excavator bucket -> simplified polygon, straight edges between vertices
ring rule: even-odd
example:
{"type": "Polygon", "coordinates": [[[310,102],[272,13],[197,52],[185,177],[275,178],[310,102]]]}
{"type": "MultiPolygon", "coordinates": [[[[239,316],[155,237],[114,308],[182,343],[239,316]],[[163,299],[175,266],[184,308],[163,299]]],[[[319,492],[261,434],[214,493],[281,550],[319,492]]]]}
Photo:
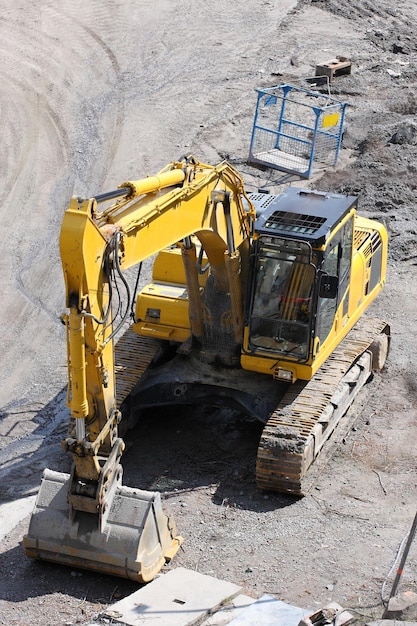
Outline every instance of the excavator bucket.
{"type": "Polygon", "coordinates": [[[97,516],[82,512],[76,512],[72,520],[67,499],[69,475],[45,469],[37,498],[30,522],[28,533],[23,540],[24,549],[27,556],[122,577],[139,582],[148,582],[153,579],[165,563],[173,558],[182,542],[182,538],[177,535],[174,521],[163,513],[159,493],[140,490],[119,485],[116,489],[105,524],[101,532],[97,526],[97,516]]]}

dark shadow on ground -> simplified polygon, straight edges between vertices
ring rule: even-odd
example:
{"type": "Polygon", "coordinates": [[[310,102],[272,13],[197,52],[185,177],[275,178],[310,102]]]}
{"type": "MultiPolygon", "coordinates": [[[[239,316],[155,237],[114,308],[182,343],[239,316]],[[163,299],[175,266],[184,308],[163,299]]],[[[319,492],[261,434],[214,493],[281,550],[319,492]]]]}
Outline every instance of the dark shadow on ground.
{"type": "MultiPolygon", "coordinates": [[[[257,449],[263,427],[262,423],[236,411],[203,406],[194,407],[176,406],[143,411],[135,427],[124,434],[126,449],[122,462],[124,469],[123,483],[128,486],[159,491],[166,497],[173,493],[190,490],[208,485],[215,485],[214,504],[227,504],[262,512],[291,505],[295,498],[285,495],[265,494],[259,491],[255,482],[255,468],[257,449]]],[[[66,388],[43,407],[32,420],[39,425],[28,437],[17,440],[0,452],[0,504],[17,500],[37,492],[44,468],[69,473],[71,466],[71,456],[62,450],[61,441],[67,436],[69,412],[66,406],[66,388]]]]}
{"type": "Polygon", "coordinates": [[[138,424],[125,437],[127,448],[123,459],[124,471],[124,484],[162,492],[165,498],[205,486],[214,487],[213,503],[221,505],[226,504],[260,512],[278,509],[290,505],[295,501],[294,497],[281,494],[266,494],[257,488],[255,480],[255,469],[257,449],[264,424],[238,412],[227,409],[221,410],[211,407],[181,407],[149,410],[143,413],[138,424]]]}
{"type": "MultiPolygon", "coordinates": [[[[171,407],[144,412],[136,426],[125,434],[126,450],[122,460],[124,470],[123,485],[161,492],[163,501],[177,496],[182,492],[192,492],[208,485],[213,492],[212,502],[220,506],[225,505],[257,511],[276,510],[292,504],[295,499],[282,495],[266,495],[257,489],[255,481],[255,465],[257,446],[263,427],[261,423],[236,412],[205,407],[171,407]]],[[[0,555],[0,570],[12,574],[0,582],[0,599],[10,602],[24,602],[30,598],[62,593],[75,599],[84,599],[91,603],[108,604],[131,593],[138,588],[139,584],[115,577],[41,561],[33,561],[24,555],[22,544],[23,535],[27,532],[27,519],[5,539],[4,550],[0,555]]],[[[39,487],[44,467],[69,473],[72,458],[61,449],[61,440],[67,435],[69,414],[65,404],[65,389],[36,415],[38,427],[31,435],[34,445],[20,441],[16,442],[11,450],[3,449],[0,456],[0,502],[10,502],[35,493],[39,487]]]]}
{"type": "Polygon", "coordinates": [[[39,487],[44,467],[68,473],[71,465],[71,458],[62,451],[61,442],[67,434],[69,419],[69,412],[66,406],[66,388],[64,388],[46,405],[39,410],[31,421],[38,426],[28,435],[12,442],[0,450],[0,503],[10,502],[36,493],[39,487]]]}
{"type": "Polygon", "coordinates": [[[49,562],[33,560],[23,556],[23,549],[20,544],[12,549],[0,555],[0,570],[8,573],[7,578],[3,577],[0,581],[0,599],[10,602],[21,602],[33,597],[41,597],[55,593],[69,595],[77,599],[92,603],[108,604],[132,593],[140,587],[138,583],[120,578],[63,566],[49,562]]]}

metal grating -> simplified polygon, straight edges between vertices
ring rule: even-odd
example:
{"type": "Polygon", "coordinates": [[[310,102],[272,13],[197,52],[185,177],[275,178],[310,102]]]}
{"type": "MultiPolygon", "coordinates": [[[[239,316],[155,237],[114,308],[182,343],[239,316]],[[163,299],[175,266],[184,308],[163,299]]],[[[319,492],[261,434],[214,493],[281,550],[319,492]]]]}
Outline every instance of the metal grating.
{"type": "Polygon", "coordinates": [[[323,217],[315,216],[282,211],[274,211],[264,225],[269,228],[287,232],[307,234],[315,234],[327,219],[323,217]]]}
{"type": "Polygon", "coordinates": [[[355,229],[354,234],[354,242],[353,244],[355,249],[358,250],[363,244],[366,240],[368,238],[369,234],[368,232],[361,229],[355,229]]]}
{"type": "Polygon", "coordinates": [[[362,252],[367,259],[371,257],[382,245],[382,241],[379,231],[360,230],[355,230],[354,239],[354,247],[357,249],[363,248],[362,252]]]}

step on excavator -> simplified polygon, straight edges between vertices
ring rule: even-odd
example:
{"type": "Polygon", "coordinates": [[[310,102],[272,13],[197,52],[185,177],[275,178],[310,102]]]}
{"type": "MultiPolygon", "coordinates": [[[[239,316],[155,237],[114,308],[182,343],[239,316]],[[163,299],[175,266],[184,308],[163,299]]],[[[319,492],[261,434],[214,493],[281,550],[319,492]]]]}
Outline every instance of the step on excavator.
{"type": "Polygon", "coordinates": [[[373,370],[382,369],[389,350],[390,328],[384,321],[362,315],[386,283],[387,235],[384,225],[357,215],[357,197],[290,187],[278,195],[246,192],[241,175],[226,161],[212,167],[189,155],[168,165],[156,175],[121,184],[116,190],[86,199],[73,197],[64,215],[60,238],[60,250],[65,281],[67,313],[63,316],[67,328],[69,432],[62,445],[74,458],[70,475],[45,469],[24,545],[26,555],[144,582],[151,581],[182,544],[174,520],[163,512],[159,493],[122,486],[123,420],[147,407],[202,403],[215,407],[234,407],[265,423],[257,455],[256,476],[259,489],[302,495],[309,469],[373,370]],[[137,292],[142,261],[153,257],[152,282],[137,292]],[[137,270],[136,284],[131,286],[125,275],[129,267],[137,270]]]}

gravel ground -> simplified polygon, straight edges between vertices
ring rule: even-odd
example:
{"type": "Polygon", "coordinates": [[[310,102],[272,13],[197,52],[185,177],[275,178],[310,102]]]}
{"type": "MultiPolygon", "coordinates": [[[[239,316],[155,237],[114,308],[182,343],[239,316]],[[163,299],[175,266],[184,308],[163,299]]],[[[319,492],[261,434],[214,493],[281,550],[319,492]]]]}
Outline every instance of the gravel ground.
{"type": "MultiPolygon", "coordinates": [[[[58,318],[65,305],[58,251],[58,237],[62,216],[72,194],[89,196],[113,188],[122,181],[154,173],[186,152],[213,164],[227,157],[243,174],[249,191],[265,186],[276,194],[289,180],[278,171],[259,171],[246,164],[257,89],[283,82],[298,84],[314,73],[315,65],[339,54],[352,60],[352,74],[335,79],[331,95],[349,103],[340,164],[308,183],[319,189],[359,195],[362,214],[385,222],[390,236],[388,284],[370,312],[392,324],[392,348],[388,364],[367,386],[354,408],[356,425],[343,439],[334,441],[334,456],[322,467],[313,492],[303,499],[261,494],[255,487],[254,464],[261,425],[235,413],[203,409],[151,412],[126,436],[128,450],[124,458],[124,484],[162,491],[165,509],[173,513],[186,542],[167,570],[179,565],[239,584],[254,598],[265,592],[299,606],[315,608],[332,599],[354,612],[358,625],[380,617],[393,580],[389,573],[398,549],[414,518],[417,491],[415,461],[416,420],[415,305],[417,271],[416,158],[417,7],[411,0],[294,1],[233,3],[174,0],[108,2],[3,1],[0,24],[2,140],[0,149],[2,241],[2,310],[0,369],[0,567],[0,623],[14,626],[87,624],[107,605],[138,588],[129,581],[25,559],[21,544],[43,467],[68,472],[71,460],[61,453],[60,441],[67,429],[65,336],[58,318]]],[[[417,552],[412,546],[400,588],[416,590],[417,552]]]]}

